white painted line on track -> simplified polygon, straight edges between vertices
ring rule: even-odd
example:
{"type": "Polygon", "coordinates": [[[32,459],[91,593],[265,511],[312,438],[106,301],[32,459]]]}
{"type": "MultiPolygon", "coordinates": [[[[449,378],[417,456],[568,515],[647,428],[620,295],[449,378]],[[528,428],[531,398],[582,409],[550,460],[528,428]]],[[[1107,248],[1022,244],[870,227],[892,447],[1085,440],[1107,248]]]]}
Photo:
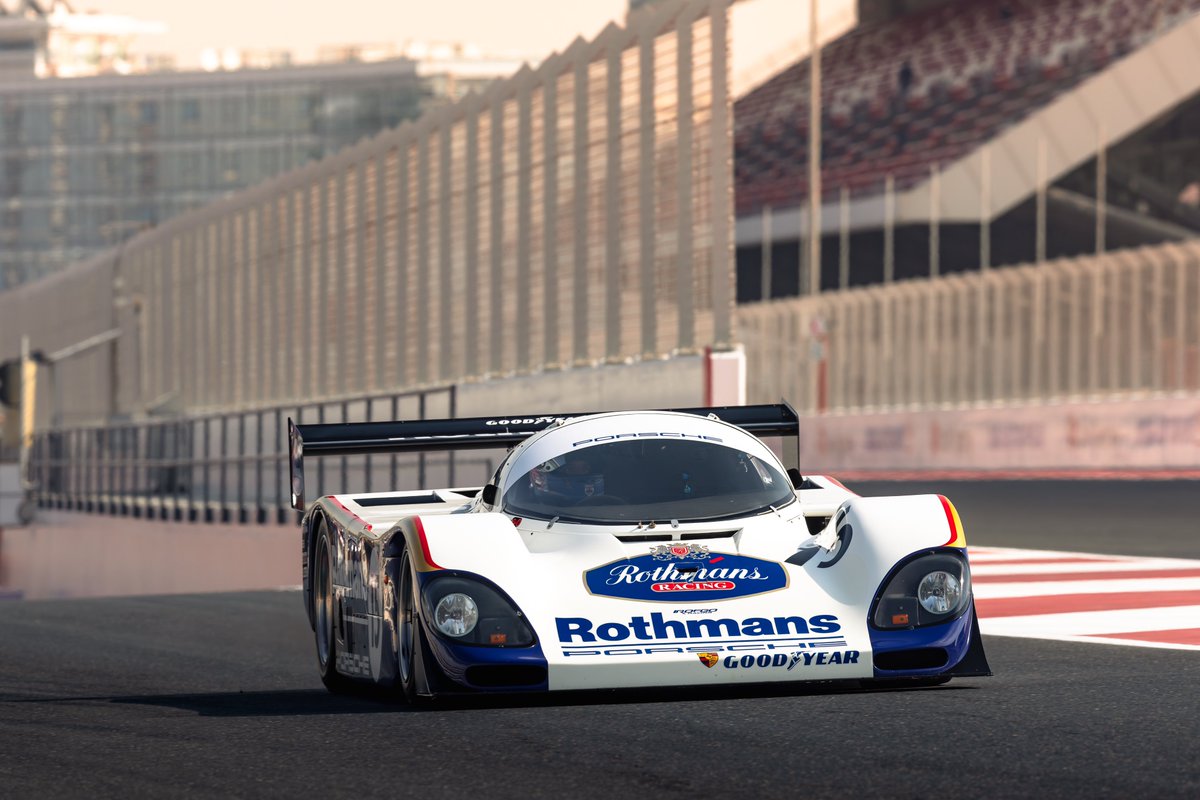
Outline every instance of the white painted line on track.
{"type": "Polygon", "coordinates": [[[1082,563],[1066,561],[1058,561],[1046,563],[1000,564],[982,562],[977,565],[975,558],[971,556],[972,576],[1059,574],[1057,573],[1126,572],[1134,572],[1148,570],[1180,570],[1200,568],[1200,560],[1150,558],[1133,561],[1111,561],[1082,563]]]}
{"type": "Polygon", "coordinates": [[[1196,628],[1200,622],[1200,605],[1148,608],[1046,614],[980,619],[982,631],[996,635],[1019,635],[1030,636],[1050,634],[1061,634],[1077,636],[1196,628]]]}
{"type": "MultiPolygon", "coordinates": [[[[1156,578],[1018,582],[1006,583],[972,583],[973,593],[977,599],[988,599],[1063,595],[1074,594],[1104,594],[1133,592],[1200,591],[1200,576],[1179,578],[1156,578]]],[[[1200,627],[1200,616],[1194,622],[1200,627]]]]}
{"type": "Polygon", "coordinates": [[[1200,651],[1200,560],[1103,555],[1061,551],[1024,550],[1013,548],[970,548],[969,553],[981,630],[985,635],[1017,637],[1168,649],[1200,651]]]}

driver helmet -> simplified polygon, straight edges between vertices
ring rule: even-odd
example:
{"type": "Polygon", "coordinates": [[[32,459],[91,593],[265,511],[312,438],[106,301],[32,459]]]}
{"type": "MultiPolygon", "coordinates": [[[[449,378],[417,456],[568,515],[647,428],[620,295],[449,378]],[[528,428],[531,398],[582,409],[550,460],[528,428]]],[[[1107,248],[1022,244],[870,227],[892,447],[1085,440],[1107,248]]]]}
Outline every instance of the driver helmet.
{"type": "Polygon", "coordinates": [[[535,497],[558,496],[577,501],[589,497],[603,495],[605,491],[605,482],[603,473],[594,471],[588,460],[577,455],[557,457],[543,463],[530,472],[530,485],[535,497]]]}

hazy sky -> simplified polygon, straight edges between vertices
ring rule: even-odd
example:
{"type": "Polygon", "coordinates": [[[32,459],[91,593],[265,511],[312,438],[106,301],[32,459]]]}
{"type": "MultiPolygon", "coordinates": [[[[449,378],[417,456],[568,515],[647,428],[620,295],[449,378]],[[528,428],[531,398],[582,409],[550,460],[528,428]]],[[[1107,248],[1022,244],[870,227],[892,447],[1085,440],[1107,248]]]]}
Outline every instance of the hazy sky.
{"type": "MultiPolygon", "coordinates": [[[[401,44],[410,40],[472,43],[491,55],[515,55],[538,58],[567,47],[578,34],[590,39],[612,20],[623,24],[628,0],[336,0],[71,0],[76,11],[94,10],[165,23],[168,29],[164,34],[145,37],[135,45],[140,52],[174,53],[179,67],[198,67],[203,48],[289,49],[298,60],[312,61],[320,44],[401,44]]],[[[764,64],[777,68],[794,60],[806,46],[809,8],[807,0],[745,0],[734,6],[732,69],[736,92],[740,77],[765,71],[764,64]]],[[[822,28],[843,30],[853,15],[854,0],[821,0],[822,28]]]]}
{"type": "Polygon", "coordinates": [[[181,65],[197,65],[202,48],[285,48],[302,58],[312,56],[319,44],[400,43],[412,39],[436,41],[473,42],[489,53],[541,53],[564,47],[579,33],[592,36],[611,20],[624,17],[626,0],[396,0],[152,0],[72,0],[76,11],[94,10],[165,22],[169,32],[144,39],[145,50],[175,53],[181,65]]]}

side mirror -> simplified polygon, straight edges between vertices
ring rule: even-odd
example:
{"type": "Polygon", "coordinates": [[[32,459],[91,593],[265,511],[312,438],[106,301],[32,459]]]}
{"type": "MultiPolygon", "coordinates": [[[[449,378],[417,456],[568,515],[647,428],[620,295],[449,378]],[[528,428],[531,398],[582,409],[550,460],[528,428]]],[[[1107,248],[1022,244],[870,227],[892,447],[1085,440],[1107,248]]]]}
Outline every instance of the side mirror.
{"type": "Polygon", "coordinates": [[[490,506],[495,506],[498,494],[498,487],[494,484],[489,483],[482,488],[480,496],[483,502],[490,506]]]}
{"type": "Polygon", "coordinates": [[[794,489],[800,489],[804,488],[806,481],[797,468],[793,467],[789,467],[787,470],[787,474],[794,489]]]}

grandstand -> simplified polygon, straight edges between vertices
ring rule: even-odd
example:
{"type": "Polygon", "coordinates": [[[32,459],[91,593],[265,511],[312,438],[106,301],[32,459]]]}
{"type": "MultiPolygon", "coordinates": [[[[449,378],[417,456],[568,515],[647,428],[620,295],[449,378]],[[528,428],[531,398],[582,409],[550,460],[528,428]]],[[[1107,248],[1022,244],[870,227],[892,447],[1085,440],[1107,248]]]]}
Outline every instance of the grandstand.
{"type": "MultiPolygon", "coordinates": [[[[883,196],[890,176],[894,190],[895,278],[929,274],[930,219],[940,221],[939,270],[951,273],[980,267],[980,219],[991,223],[990,266],[1035,260],[1035,195],[1038,185],[1038,137],[1047,143],[1047,258],[1095,251],[1096,154],[1106,146],[1106,202],[1112,206],[1103,232],[1110,248],[1184,239],[1200,231],[1196,181],[1200,181],[1200,110],[1193,76],[1200,70],[1199,0],[981,0],[977,2],[862,3],[859,26],[822,52],[823,287],[839,286],[839,202],[844,191],[850,196],[850,286],[883,279],[883,196]],[[931,171],[938,170],[942,201],[930,209],[931,171]],[[981,149],[993,150],[988,177],[981,175],[981,149]],[[993,182],[991,202],[980,200],[980,182],[993,182]]],[[[740,301],[761,298],[763,212],[769,208],[772,221],[772,297],[796,293],[803,204],[807,202],[809,63],[806,58],[790,66],[735,102],[735,165],[740,301]]]]}

